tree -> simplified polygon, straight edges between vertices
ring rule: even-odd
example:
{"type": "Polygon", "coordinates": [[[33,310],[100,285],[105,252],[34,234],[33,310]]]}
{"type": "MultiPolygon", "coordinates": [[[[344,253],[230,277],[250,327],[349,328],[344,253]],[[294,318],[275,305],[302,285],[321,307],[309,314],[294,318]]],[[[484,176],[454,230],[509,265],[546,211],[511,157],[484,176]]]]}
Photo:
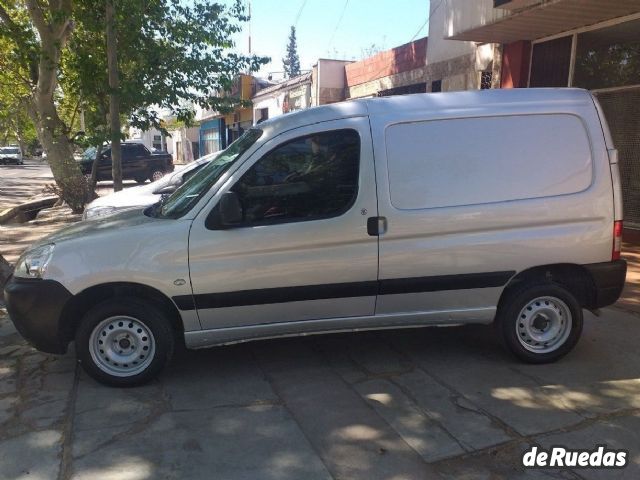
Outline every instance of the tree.
{"type": "Polygon", "coordinates": [[[109,126],[109,95],[114,92],[119,96],[120,119],[125,118],[133,126],[143,129],[160,126],[159,110],[169,110],[181,121],[191,122],[195,115],[193,104],[207,109],[220,110],[234,100],[220,94],[231,89],[235,77],[239,72],[256,71],[269,59],[234,53],[232,37],[241,30],[241,23],[249,20],[240,1],[228,6],[206,0],[154,0],[146,3],[135,0],[114,0],[114,32],[117,39],[117,69],[120,82],[114,90],[109,88],[105,33],[107,24],[105,0],[40,0],[0,0],[0,40],[9,43],[7,48],[0,47],[0,66],[9,63],[19,68],[21,81],[26,85],[39,138],[48,154],[55,180],[65,200],[77,212],[90,196],[89,189],[72,156],[74,129],[80,110],[84,112],[86,143],[101,145],[104,140],[121,132],[111,132],[109,126]]]}
{"type": "Polygon", "coordinates": [[[70,206],[75,213],[81,211],[88,196],[88,188],[74,159],[70,131],[58,114],[56,103],[58,80],[58,72],[61,56],[73,29],[71,0],[51,0],[47,2],[36,0],[1,0],[0,5],[0,17],[1,21],[0,36],[4,47],[0,53],[0,63],[10,67],[15,77],[29,93],[26,99],[26,109],[36,129],[39,140],[47,152],[52,172],[62,197],[70,206]]]}
{"type": "MultiPolygon", "coordinates": [[[[118,191],[122,190],[122,172],[120,136],[121,132],[120,111],[119,86],[119,73],[117,61],[117,41],[115,29],[115,12],[113,0],[106,0],[106,33],[107,55],[108,80],[109,94],[109,125],[111,133],[111,152],[113,185],[114,191],[118,191]]],[[[96,157],[94,164],[99,160],[96,157]]]]}
{"type": "Polygon", "coordinates": [[[287,56],[283,60],[283,66],[286,76],[290,78],[300,75],[300,62],[297,50],[296,30],[294,26],[291,26],[291,30],[287,47],[287,56]]]}

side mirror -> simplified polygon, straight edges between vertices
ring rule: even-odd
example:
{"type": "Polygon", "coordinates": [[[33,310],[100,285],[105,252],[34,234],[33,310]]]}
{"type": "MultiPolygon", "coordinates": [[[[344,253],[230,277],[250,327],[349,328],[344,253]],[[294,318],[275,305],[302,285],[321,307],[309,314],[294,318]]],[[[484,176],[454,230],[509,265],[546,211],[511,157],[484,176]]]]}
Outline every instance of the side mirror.
{"type": "Polygon", "coordinates": [[[166,185],[153,191],[154,194],[167,195],[174,193],[177,188],[177,185],[173,185],[169,184],[171,185],[166,185]]]}
{"type": "Polygon", "coordinates": [[[219,207],[219,217],[221,226],[226,227],[235,226],[241,223],[243,218],[243,213],[241,204],[237,193],[229,191],[224,194],[220,200],[219,207]]]}

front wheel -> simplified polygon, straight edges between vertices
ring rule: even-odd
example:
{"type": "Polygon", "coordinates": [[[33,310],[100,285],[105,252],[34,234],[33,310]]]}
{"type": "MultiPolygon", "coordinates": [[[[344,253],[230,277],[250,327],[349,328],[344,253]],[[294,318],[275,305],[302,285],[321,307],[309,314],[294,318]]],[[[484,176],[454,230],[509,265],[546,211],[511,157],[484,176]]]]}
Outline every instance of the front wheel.
{"type": "Polygon", "coordinates": [[[111,386],[126,387],[142,385],[156,377],[169,361],[173,353],[174,345],[174,335],[166,315],[152,304],[133,298],[118,298],[108,300],[98,305],[87,312],[82,320],[75,337],[77,357],[86,372],[97,381],[111,386]]]}
{"type": "Polygon", "coordinates": [[[566,289],[556,284],[544,283],[542,284],[528,284],[509,294],[499,309],[496,321],[501,339],[507,348],[521,360],[530,363],[549,363],[557,360],[570,352],[577,343],[582,332],[583,322],[582,308],[574,296],[566,289]]]}

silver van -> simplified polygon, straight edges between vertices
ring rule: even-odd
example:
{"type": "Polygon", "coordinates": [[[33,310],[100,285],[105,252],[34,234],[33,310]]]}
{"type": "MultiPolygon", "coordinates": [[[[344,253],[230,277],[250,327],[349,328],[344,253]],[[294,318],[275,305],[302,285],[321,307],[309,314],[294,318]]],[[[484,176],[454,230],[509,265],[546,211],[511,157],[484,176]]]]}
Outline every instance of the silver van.
{"type": "Polygon", "coordinates": [[[64,353],[73,339],[79,361],[93,378],[114,386],[138,385],[156,376],[169,360],[176,341],[197,348],[275,337],[359,330],[495,322],[500,339],[521,360],[534,363],[553,362],[570,351],[582,333],[583,309],[594,310],[616,302],[623,288],[627,264],[620,259],[622,200],[616,152],[599,106],[589,92],[575,89],[522,89],[494,91],[422,94],[344,102],[277,117],[252,128],[162,202],[149,207],[76,224],[43,240],[23,254],[4,290],[9,313],[19,332],[42,352],[64,353]]]}

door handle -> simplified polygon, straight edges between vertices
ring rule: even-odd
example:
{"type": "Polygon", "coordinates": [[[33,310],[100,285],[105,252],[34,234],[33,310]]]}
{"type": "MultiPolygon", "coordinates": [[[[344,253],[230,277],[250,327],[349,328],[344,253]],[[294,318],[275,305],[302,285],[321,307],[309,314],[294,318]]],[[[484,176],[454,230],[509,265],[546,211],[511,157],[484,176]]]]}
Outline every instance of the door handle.
{"type": "Polygon", "coordinates": [[[387,221],[386,217],[369,217],[367,220],[367,231],[368,235],[373,236],[378,236],[386,233],[387,229],[387,221]]]}

